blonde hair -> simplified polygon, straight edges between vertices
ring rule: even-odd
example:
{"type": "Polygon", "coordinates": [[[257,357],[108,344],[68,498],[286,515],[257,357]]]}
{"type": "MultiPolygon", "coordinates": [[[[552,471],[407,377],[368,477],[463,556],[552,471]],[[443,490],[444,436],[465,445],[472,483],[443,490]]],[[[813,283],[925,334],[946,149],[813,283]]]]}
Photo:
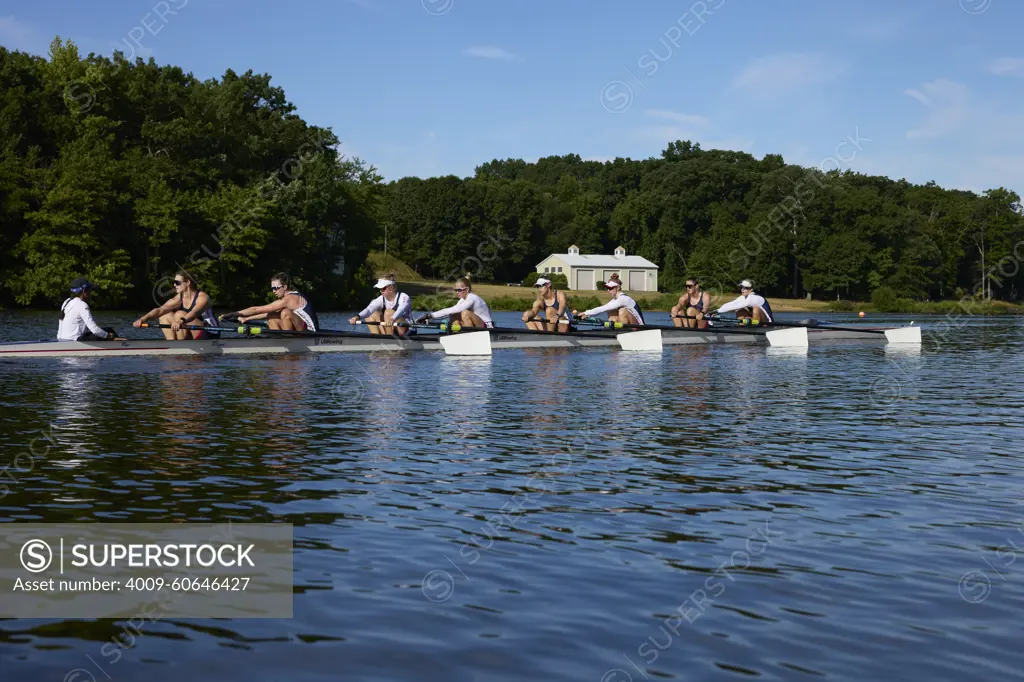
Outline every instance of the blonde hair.
{"type": "Polygon", "coordinates": [[[470,282],[467,278],[461,278],[456,281],[456,286],[464,286],[468,291],[472,292],[472,286],[470,282]]]}

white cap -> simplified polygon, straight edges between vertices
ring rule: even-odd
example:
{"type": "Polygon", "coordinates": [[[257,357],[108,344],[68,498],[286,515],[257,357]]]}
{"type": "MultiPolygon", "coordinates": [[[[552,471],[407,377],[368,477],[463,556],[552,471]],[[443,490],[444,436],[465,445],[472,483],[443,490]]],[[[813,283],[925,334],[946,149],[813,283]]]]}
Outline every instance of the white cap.
{"type": "Polygon", "coordinates": [[[534,286],[538,287],[546,285],[551,283],[551,280],[541,277],[536,282],[534,286]]]}
{"type": "Polygon", "coordinates": [[[395,285],[395,282],[391,280],[380,278],[373,288],[382,289],[391,285],[395,285]]]}
{"type": "Polygon", "coordinates": [[[743,288],[753,288],[752,282],[749,280],[745,279],[739,283],[739,286],[743,288]]]}
{"type": "Polygon", "coordinates": [[[615,288],[620,287],[620,282],[616,280],[611,280],[605,283],[605,288],[615,288]]]}

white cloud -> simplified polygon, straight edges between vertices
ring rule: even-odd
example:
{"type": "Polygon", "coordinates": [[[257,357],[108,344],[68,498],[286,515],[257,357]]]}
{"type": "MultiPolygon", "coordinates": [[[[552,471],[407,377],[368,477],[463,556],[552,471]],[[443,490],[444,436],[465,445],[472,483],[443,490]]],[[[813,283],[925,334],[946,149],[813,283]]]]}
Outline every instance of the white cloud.
{"type": "Polygon", "coordinates": [[[677,112],[670,110],[651,109],[645,112],[647,116],[658,118],[662,118],[684,124],[704,128],[708,126],[709,122],[708,118],[700,115],[677,112]]]}
{"type": "Polygon", "coordinates": [[[476,46],[467,48],[462,51],[463,55],[487,59],[514,62],[520,62],[525,61],[520,57],[502,48],[495,46],[476,46]]]}
{"type": "Polygon", "coordinates": [[[754,59],[747,64],[733,82],[733,89],[755,97],[772,98],[791,94],[835,80],[843,71],[843,66],[832,62],[823,55],[806,53],[783,53],[754,59]]]}
{"type": "Polygon", "coordinates": [[[957,130],[969,118],[969,91],[965,85],[941,78],[929,83],[925,83],[918,89],[908,89],[904,93],[922,103],[927,108],[927,117],[921,126],[905,133],[908,138],[930,138],[943,136],[957,130]]]}
{"type": "Polygon", "coordinates": [[[1024,77],[1024,58],[1019,58],[1003,57],[992,62],[988,67],[988,72],[998,75],[1004,75],[1024,77]]]}

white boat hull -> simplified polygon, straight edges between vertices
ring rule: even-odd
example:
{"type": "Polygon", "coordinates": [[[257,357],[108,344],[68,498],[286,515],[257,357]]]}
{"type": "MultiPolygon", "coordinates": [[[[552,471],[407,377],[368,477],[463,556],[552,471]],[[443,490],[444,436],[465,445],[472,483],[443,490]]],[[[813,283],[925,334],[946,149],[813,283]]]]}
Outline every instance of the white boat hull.
{"type": "MultiPolygon", "coordinates": [[[[54,357],[171,356],[199,356],[355,352],[443,351],[438,335],[420,334],[409,339],[355,333],[348,335],[313,337],[254,336],[206,340],[167,341],[134,339],[121,341],[58,342],[54,341],[7,343],[0,344],[0,358],[54,357]]],[[[620,347],[615,332],[607,330],[564,334],[497,329],[491,331],[491,345],[494,349],[620,347]]],[[[742,343],[766,344],[764,331],[740,329],[727,331],[703,330],[669,330],[662,333],[663,345],[742,343]]],[[[885,334],[868,332],[829,330],[808,330],[811,342],[838,339],[866,339],[886,342],[885,334]]]]}

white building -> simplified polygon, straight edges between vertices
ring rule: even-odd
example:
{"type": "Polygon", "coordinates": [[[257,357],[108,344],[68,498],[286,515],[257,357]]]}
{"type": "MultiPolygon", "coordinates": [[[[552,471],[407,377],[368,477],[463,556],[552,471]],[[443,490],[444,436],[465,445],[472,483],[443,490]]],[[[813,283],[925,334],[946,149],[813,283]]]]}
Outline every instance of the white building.
{"type": "Polygon", "coordinates": [[[551,274],[566,274],[570,289],[583,290],[596,290],[598,281],[607,282],[613,274],[618,274],[625,291],[638,292],[644,291],[656,292],[658,288],[658,266],[643,257],[637,256],[627,256],[623,247],[617,247],[613,255],[580,254],[577,246],[573,245],[568,250],[568,254],[552,254],[537,265],[537,272],[551,274]]]}

